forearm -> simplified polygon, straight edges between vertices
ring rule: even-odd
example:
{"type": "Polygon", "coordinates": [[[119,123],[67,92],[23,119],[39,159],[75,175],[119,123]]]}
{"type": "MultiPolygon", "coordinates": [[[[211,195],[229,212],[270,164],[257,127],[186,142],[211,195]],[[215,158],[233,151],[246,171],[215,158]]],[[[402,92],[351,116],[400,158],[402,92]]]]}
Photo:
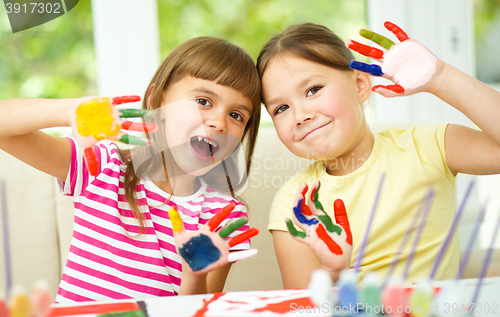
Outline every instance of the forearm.
{"type": "Polygon", "coordinates": [[[475,124],[489,137],[500,146],[500,125],[497,123],[500,118],[500,93],[494,89],[448,64],[445,64],[442,73],[436,81],[435,89],[429,92],[434,94],[442,100],[451,105],[464,114],[475,124]]]}
{"type": "Polygon", "coordinates": [[[179,295],[184,295],[203,294],[207,293],[207,274],[198,275],[183,269],[183,273],[179,293],[179,295]]]}
{"type": "Polygon", "coordinates": [[[0,137],[11,137],[25,134],[45,128],[70,125],[69,112],[69,108],[76,99],[46,99],[25,98],[21,99],[0,100],[0,137]]]}

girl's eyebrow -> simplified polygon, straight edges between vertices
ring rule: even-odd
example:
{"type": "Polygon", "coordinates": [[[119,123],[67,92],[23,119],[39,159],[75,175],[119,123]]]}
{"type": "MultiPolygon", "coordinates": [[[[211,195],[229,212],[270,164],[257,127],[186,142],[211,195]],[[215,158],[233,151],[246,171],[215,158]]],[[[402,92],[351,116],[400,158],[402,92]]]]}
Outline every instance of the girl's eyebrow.
{"type": "Polygon", "coordinates": [[[206,93],[213,96],[213,97],[218,98],[219,98],[219,95],[207,88],[203,87],[198,87],[200,88],[195,88],[190,91],[191,92],[199,92],[206,93]]]}
{"type": "Polygon", "coordinates": [[[249,113],[247,114],[251,116],[252,112],[247,106],[240,104],[239,103],[236,107],[239,109],[243,110],[244,111],[249,113]]]}
{"type": "Polygon", "coordinates": [[[278,97],[274,98],[271,100],[265,103],[266,108],[279,102],[281,98],[279,95],[278,97]]]}

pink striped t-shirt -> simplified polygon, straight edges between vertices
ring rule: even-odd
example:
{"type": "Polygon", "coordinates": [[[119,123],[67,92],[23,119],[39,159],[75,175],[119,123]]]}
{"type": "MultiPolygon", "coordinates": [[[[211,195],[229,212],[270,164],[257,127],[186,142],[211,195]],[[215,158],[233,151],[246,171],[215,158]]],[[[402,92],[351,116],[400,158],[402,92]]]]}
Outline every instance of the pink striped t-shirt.
{"type": "MultiPolygon", "coordinates": [[[[170,296],[178,293],[182,275],[180,257],[176,252],[172,230],[172,225],[168,215],[169,206],[175,205],[183,221],[186,230],[198,230],[221,208],[233,201],[237,205],[221,226],[231,219],[247,216],[244,204],[203,184],[195,194],[187,197],[172,197],[160,189],[151,181],[141,180],[137,187],[137,197],[141,204],[148,203],[141,207],[145,220],[145,233],[139,237],[132,237],[139,232],[139,222],[134,216],[124,194],[123,178],[126,165],[122,162],[116,145],[112,143],[100,143],[95,149],[99,164],[99,173],[94,177],[89,174],[82,156],[82,152],[74,140],[70,139],[72,146],[71,166],[65,182],[59,181],[61,191],[66,195],[73,196],[75,216],[72,241],[68,257],[56,299],[58,303],[83,301],[140,298],[155,296],[170,296]],[[171,201],[164,204],[169,196],[171,201]]],[[[249,249],[249,240],[232,248],[232,250],[249,249]]],[[[247,225],[230,235],[234,236],[249,228],[247,225]]]]}

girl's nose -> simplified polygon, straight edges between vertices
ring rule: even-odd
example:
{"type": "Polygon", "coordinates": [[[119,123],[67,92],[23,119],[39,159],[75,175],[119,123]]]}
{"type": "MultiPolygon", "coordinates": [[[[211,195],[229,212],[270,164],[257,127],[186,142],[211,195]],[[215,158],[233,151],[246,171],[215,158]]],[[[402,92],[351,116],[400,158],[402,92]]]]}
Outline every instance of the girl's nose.
{"type": "Polygon", "coordinates": [[[205,123],[209,130],[208,133],[226,133],[226,120],[225,116],[219,115],[218,115],[207,119],[205,123]]]}
{"type": "Polygon", "coordinates": [[[316,115],[315,112],[310,109],[300,106],[295,108],[295,122],[297,126],[303,125],[304,124],[308,121],[310,121],[314,119],[316,115]]]}

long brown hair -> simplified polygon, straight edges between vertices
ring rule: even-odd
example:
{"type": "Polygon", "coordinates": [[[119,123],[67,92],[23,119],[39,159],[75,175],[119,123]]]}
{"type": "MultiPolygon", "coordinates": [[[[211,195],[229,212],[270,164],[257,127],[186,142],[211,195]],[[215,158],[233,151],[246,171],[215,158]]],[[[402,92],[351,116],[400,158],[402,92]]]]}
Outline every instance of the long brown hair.
{"type": "MultiPolygon", "coordinates": [[[[251,165],[251,160],[257,136],[260,119],[260,80],[253,60],[250,55],[241,48],[225,40],[212,37],[198,37],[187,41],[179,45],[169,54],[158,68],[151,81],[143,99],[143,109],[158,109],[162,104],[163,92],[171,85],[188,76],[212,81],[239,91],[250,100],[253,106],[251,116],[244,130],[242,141],[246,151],[246,172],[248,176],[251,165]]],[[[138,235],[142,234],[144,230],[144,220],[135,196],[137,186],[141,175],[152,170],[152,165],[156,169],[165,166],[164,155],[153,157],[144,164],[135,168],[131,158],[126,152],[121,153],[127,165],[124,178],[125,196],[136,218],[140,220],[140,231],[138,235]]],[[[225,160],[224,169],[236,169],[235,162],[225,160]]],[[[234,191],[243,186],[245,180],[241,180],[232,184],[234,191]]],[[[219,190],[217,182],[206,183],[214,188],[219,190]]]]}
{"type": "Polygon", "coordinates": [[[269,40],[261,51],[257,60],[257,68],[261,79],[267,67],[272,58],[282,56],[287,54],[339,70],[350,71],[349,62],[355,59],[350,49],[346,48],[343,40],[326,27],[324,26],[311,23],[305,23],[290,26],[280,33],[276,35],[269,40]]]}

